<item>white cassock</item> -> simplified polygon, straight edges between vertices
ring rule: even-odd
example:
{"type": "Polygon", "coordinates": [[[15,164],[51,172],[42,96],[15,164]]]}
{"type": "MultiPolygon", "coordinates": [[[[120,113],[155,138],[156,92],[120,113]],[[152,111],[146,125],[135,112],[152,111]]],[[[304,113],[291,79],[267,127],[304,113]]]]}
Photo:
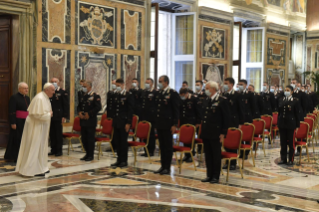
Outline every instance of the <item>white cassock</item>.
{"type": "Polygon", "coordinates": [[[29,108],[28,107],[29,114],[26,120],[23,132],[20,149],[17,162],[16,169],[19,173],[25,176],[33,176],[39,174],[43,174],[49,170],[48,165],[48,141],[50,125],[52,107],[48,96],[44,92],[40,92],[42,93],[37,94],[31,102],[29,108]]]}

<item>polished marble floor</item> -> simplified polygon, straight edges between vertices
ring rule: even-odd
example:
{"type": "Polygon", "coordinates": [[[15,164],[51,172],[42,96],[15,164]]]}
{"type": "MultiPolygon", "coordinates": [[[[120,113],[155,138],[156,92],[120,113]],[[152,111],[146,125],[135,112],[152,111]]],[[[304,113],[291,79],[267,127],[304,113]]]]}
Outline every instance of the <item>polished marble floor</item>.
{"type": "Polygon", "coordinates": [[[137,157],[138,162],[135,167],[133,154],[129,151],[129,167],[121,169],[109,167],[117,159],[108,151],[98,160],[96,155],[94,162],[83,162],[79,160],[83,155],[80,148],[76,148],[67,155],[67,146],[62,157],[49,157],[50,168],[51,172],[44,177],[23,177],[15,172],[15,163],[3,161],[4,149],[0,149],[0,212],[10,211],[51,212],[74,212],[78,211],[89,212],[109,211],[116,212],[141,212],[154,211],[165,212],[171,211],[186,212],[204,212],[213,211],[224,212],[241,211],[245,212],[256,211],[319,211],[319,154],[319,145],[315,147],[315,152],[310,147],[310,163],[306,155],[302,155],[301,166],[297,157],[293,167],[276,165],[279,161],[279,140],[276,139],[273,149],[266,144],[266,157],[264,157],[262,150],[258,148],[255,168],[250,157],[245,161],[244,178],[242,180],[238,168],[230,173],[229,182],[226,183],[225,175],[220,177],[220,184],[203,183],[199,180],[205,177],[205,164],[196,159],[197,171],[194,171],[193,163],[183,163],[183,168],[180,175],[174,158],[170,176],[153,175],[153,171],[158,169],[160,160],[157,153],[153,158],[151,165],[146,157],[137,157]]]}

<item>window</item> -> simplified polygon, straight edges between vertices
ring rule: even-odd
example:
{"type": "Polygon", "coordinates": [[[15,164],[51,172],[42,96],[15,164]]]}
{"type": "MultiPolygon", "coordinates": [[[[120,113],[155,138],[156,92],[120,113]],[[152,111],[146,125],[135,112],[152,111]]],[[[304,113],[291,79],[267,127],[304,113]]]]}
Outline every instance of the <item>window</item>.
{"type": "Polygon", "coordinates": [[[263,82],[264,68],[264,55],[263,55],[265,31],[264,28],[259,27],[257,28],[243,28],[242,49],[242,67],[241,78],[246,79],[248,84],[254,84],[256,92],[260,92],[263,82]]]}

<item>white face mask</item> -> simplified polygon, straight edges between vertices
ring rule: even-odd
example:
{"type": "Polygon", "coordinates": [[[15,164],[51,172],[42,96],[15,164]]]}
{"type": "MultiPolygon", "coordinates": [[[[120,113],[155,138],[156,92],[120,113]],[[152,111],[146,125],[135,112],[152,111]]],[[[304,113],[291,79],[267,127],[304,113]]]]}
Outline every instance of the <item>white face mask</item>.
{"type": "Polygon", "coordinates": [[[294,90],[296,86],[295,84],[291,84],[291,86],[294,90]]]}
{"type": "Polygon", "coordinates": [[[85,93],[87,93],[87,88],[86,87],[82,87],[82,91],[85,93]]]}
{"type": "Polygon", "coordinates": [[[209,98],[211,96],[211,92],[207,89],[206,91],[205,89],[205,93],[209,98]]]}
{"type": "Polygon", "coordinates": [[[263,86],[263,91],[266,91],[267,90],[267,86],[263,86]]]}
{"type": "Polygon", "coordinates": [[[116,89],[118,92],[122,91],[122,88],[120,87],[116,87],[116,89]]]}
{"type": "Polygon", "coordinates": [[[150,89],[150,84],[146,83],[145,85],[145,89],[150,89]]]}
{"type": "Polygon", "coordinates": [[[199,86],[197,86],[195,87],[196,91],[200,91],[201,87],[199,86]]]}
{"type": "Polygon", "coordinates": [[[163,89],[163,84],[161,83],[158,84],[159,89],[163,89]]]}
{"type": "Polygon", "coordinates": [[[112,90],[115,90],[116,89],[116,85],[114,84],[112,84],[112,90]]]}
{"type": "Polygon", "coordinates": [[[137,83],[132,83],[132,87],[135,88],[137,85],[137,83]]]}
{"type": "Polygon", "coordinates": [[[53,84],[56,90],[58,87],[58,86],[56,82],[53,83],[53,84]]]}
{"type": "Polygon", "coordinates": [[[287,91],[283,93],[286,95],[284,96],[288,97],[292,94],[288,91],[287,91]]]}

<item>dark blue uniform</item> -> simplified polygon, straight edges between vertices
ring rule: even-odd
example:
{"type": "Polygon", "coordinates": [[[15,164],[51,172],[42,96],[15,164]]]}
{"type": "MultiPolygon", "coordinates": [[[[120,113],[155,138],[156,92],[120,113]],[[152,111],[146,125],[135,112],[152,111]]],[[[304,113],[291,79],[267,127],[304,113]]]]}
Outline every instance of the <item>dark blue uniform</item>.
{"type": "Polygon", "coordinates": [[[141,121],[145,120],[151,123],[152,125],[150,133],[150,135],[148,147],[147,147],[150,154],[151,155],[155,154],[154,153],[155,147],[155,130],[154,132],[155,126],[156,106],[155,97],[156,99],[157,92],[155,89],[149,90],[150,89],[146,89],[142,91],[141,96],[141,108],[143,112],[140,115],[140,119],[141,121]]]}
{"type": "Polygon", "coordinates": [[[113,118],[114,116],[114,112],[115,102],[114,97],[116,92],[114,91],[108,91],[107,96],[107,109],[106,107],[107,117],[109,118],[113,118]]]}
{"type": "Polygon", "coordinates": [[[299,113],[299,117],[300,121],[304,121],[304,117],[306,117],[307,111],[307,99],[305,95],[306,94],[300,91],[296,90],[292,95],[297,101],[298,102],[297,104],[299,113]]]}
{"type": "Polygon", "coordinates": [[[255,94],[251,92],[246,89],[247,90],[244,90],[242,94],[241,93],[242,97],[241,99],[244,105],[245,121],[245,122],[252,123],[252,121],[255,115],[255,109],[256,105],[254,95],[255,94]]]}
{"type": "Polygon", "coordinates": [[[142,89],[138,88],[134,88],[129,90],[131,93],[133,97],[134,101],[133,109],[134,111],[133,115],[134,114],[140,117],[142,111],[141,108],[141,97],[142,89]]]}
{"type": "Polygon", "coordinates": [[[115,103],[114,114],[113,121],[114,135],[113,139],[116,144],[117,148],[117,153],[118,157],[117,159],[117,163],[126,163],[127,165],[128,151],[128,141],[127,143],[128,133],[125,129],[126,124],[132,125],[133,109],[133,95],[125,90],[120,91],[122,92],[117,92],[114,97],[115,103]]]}
{"type": "Polygon", "coordinates": [[[203,113],[202,126],[201,137],[204,144],[205,158],[207,170],[207,177],[213,179],[211,178],[219,179],[221,167],[221,145],[219,136],[222,134],[226,137],[229,125],[229,110],[226,99],[218,95],[217,94],[213,100],[209,97],[204,101],[203,106],[203,113]]]}
{"type": "Polygon", "coordinates": [[[279,100],[279,108],[278,125],[280,134],[281,152],[280,151],[282,161],[287,162],[287,145],[289,145],[289,161],[293,161],[295,149],[294,150],[293,139],[293,134],[295,129],[300,127],[299,111],[298,106],[298,102],[296,98],[291,97],[289,98],[285,97],[279,100]]]}
{"type": "Polygon", "coordinates": [[[280,91],[276,91],[274,94],[275,100],[276,110],[274,111],[278,112],[279,110],[279,101],[284,97],[284,93],[280,91]]]}
{"type": "Polygon", "coordinates": [[[160,142],[161,154],[161,168],[166,170],[170,170],[173,152],[173,143],[171,129],[172,125],[177,127],[179,118],[179,106],[180,98],[176,91],[168,87],[166,89],[160,90],[157,94],[155,99],[156,105],[156,109],[155,126],[157,130],[159,142],[160,142]]]}
{"type": "Polygon", "coordinates": [[[91,92],[88,93],[83,95],[80,100],[79,104],[77,108],[78,113],[82,113],[83,115],[88,112],[89,118],[88,120],[82,119],[80,120],[81,130],[81,137],[84,148],[86,152],[86,156],[89,157],[94,157],[95,142],[95,131],[97,124],[97,116],[98,112],[102,109],[101,103],[101,99],[99,95],[91,91],[91,92]]]}
{"type": "Polygon", "coordinates": [[[63,138],[63,133],[62,118],[68,118],[69,116],[69,102],[68,93],[62,89],[58,88],[53,95],[53,96],[50,100],[52,108],[53,113],[53,117],[51,119],[50,132],[50,136],[51,154],[55,154],[58,155],[62,154],[63,138]]]}
{"type": "Polygon", "coordinates": [[[261,92],[260,96],[262,97],[263,103],[263,107],[260,115],[268,115],[272,116],[272,114],[275,110],[276,112],[275,99],[274,94],[268,91],[264,92],[261,92]]]}

